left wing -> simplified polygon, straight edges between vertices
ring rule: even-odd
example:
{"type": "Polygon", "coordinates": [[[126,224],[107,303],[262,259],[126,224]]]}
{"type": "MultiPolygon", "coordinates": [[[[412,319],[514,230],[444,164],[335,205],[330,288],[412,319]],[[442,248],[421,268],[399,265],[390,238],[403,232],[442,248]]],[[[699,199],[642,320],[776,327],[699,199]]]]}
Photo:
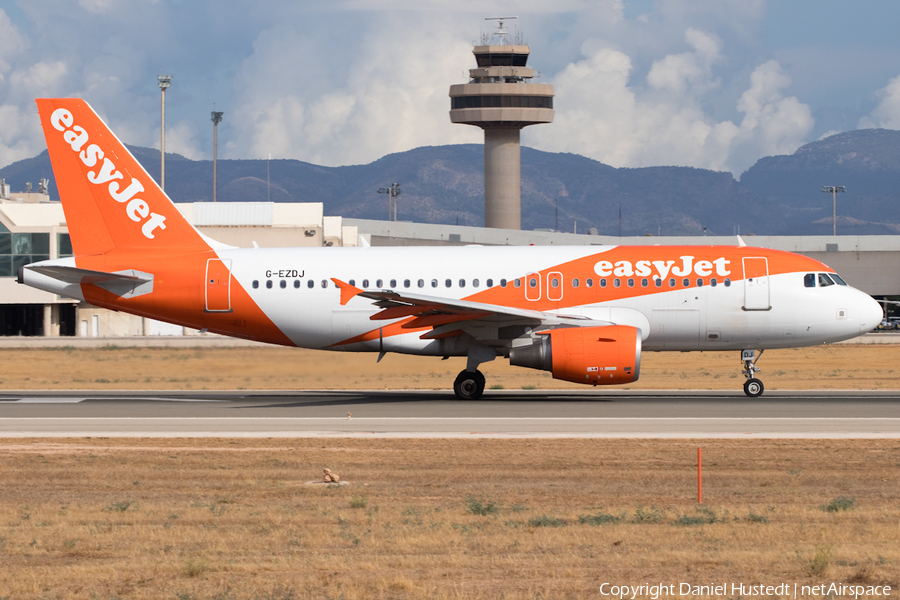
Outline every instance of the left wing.
{"type": "Polygon", "coordinates": [[[353,298],[357,296],[373,300],[375,305],[383,309],[371,317],[371,320],[388,320],[409,318],[399,326],[403,329],[418,329],[432,327],[431,331],[422,335],[422,339],[435,339],[468,333],[480,341],[515,338],[524,333],[526,327],[549,329],[561,327],[583,327],[613,325],[608,321],[600,321],[580,316],[558,314],[485,303],[451,299],[389,290],[365,291],[332,277],[341,293],[341,305],[345,305],[353,298]],[[505,325],[510,326],[518,323],[522,328],[511,328],[505,336],[499,330],[505,325]],[[498,329],[497,336],[486,336],[477,330],[498,329]]]}

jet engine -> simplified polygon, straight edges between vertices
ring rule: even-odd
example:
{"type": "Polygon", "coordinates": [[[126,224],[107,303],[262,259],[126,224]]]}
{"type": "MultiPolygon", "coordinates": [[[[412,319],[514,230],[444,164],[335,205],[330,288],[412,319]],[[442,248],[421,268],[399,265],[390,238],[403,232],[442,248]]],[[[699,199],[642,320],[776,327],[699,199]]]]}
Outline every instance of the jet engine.
{"type": "Polygon", "coordinates": [[[562,328],[538,333],[541,337],[533,345],[511,349],[509,356],[511,365],[533,368],[552,372],[553,378],[579,383],[597,385],[627,384],[635,381],[639,378],[641,350],[641,331],[635,327],[620,325],[562,328]]]}

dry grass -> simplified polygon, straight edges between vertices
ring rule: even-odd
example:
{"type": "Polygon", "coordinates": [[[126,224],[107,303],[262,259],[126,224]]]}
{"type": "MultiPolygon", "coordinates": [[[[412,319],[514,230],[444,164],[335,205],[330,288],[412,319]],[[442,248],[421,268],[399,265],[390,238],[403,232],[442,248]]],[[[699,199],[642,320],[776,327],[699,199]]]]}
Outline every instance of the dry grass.
{"type": "Polygon", "coordinates": [[[900,443],[893,441],[704,441],[704,505],[696,504],[696,441],[564,440],[124,440],[5,440],[0,448],[0,597],[130,599],[328,598],[361,599],[416,598],[596,598],[600,583],[710,583],[851,582],[897,586],[900,579],[900,487],[900,443]],[[353,483],[343,487],[309,486],[302,483],[319,476],[328,466],[353,483]],[[825,507],[841,498],[844,509],[832,511],[825,507]]]}
{"type": "MultiPolygon", "coordinates": [[[[375,354],[351,354],[276,347],[254,348],[126,348],[106,347],[91,349],[0,349],[0,360],[4,366],[0,384],[5,389],[293,389],[449,389],[465,361],[459,358],[442,361],[438,358],[390,355],[377,365],[375,354]]],[[[835,345],[796,349],[767,351],[759,363],[763,370],[760,375],[768,389],[900,389],[900,345],[835,345]]],[[[625,389],[680,389],[739,390],[743,382],[738,351],[723,353],[643,353],[640,380],[625,389]]],[[[503,358],[480,366],[488,380],[488,389],[586,389],[578,385],[551,379],[549,373],[510,366],[503,358]]]]}

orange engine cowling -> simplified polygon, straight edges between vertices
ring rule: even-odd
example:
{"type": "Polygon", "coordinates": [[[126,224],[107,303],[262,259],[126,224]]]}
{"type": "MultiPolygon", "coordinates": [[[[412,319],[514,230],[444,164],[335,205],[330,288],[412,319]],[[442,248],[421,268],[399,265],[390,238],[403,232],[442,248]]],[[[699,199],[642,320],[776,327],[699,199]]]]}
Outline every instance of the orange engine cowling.
{"type": "Polygon", "coordinates": [[[529,346],[511,349],[509,357],[511,365],[528,367],[552,372],[554,378],[579,383],[597,385],[627,384],[635,381],[639,378],[641,349],[641,331],[633,327],[621,325],[611,325],[598,327],[578,327],[557,329],[541,333],[541,340],[529,346]]]}

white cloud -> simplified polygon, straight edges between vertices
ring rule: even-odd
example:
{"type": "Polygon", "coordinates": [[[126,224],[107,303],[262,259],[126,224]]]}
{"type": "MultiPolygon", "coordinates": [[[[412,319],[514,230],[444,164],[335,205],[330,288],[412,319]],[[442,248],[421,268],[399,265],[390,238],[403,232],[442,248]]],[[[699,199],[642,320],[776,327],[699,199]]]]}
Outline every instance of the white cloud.
{"type": "Polygon", "coordinates": [[[36,110],[24,111],[17,106],[11,105],[0,105],[0,159],[0,165],[6,165],[24,159],[33,157],[43,151],[44,143],[36,110]]]}
{"type": "Polygon", "coordinates": [[[718,87],[713,67],[720,59],[720,43],[716,37],[690,28],[684,37],[693,50],[667,56],[653,63],[647,77],[648,88],[631,84],[632,61],[623,52],[606,48],[597,50],[582,60],[571,64],[553,79],[556,92],[554,124],[535,127],[529,134],[537,147],[549,150],[580,153],[614,166],[625,167],[675,165],[730,170],[737,175],[762,155],[794,151],[813,128],[813,120],[809,108],[793,97],[784,97],[782,91],[791,81],[774,60],[755,68],[750,78],[750,86],[737,101],[735,109],[744,115],[739,126],[730,120],[715,120],[703,110],[703,98],[718,87]]]}
{"type": "MultiPolygon", "coordinates": [[[[201,148],[201,144],[198,139],[198,127],[196,122],[192,121],[183,120],[172,124],[167,123],[166,130],[166,153],[170,152],[179,154],[193,160],[200,160],[206,158],[206,153],[201,148]]],[[[158,148],[158,143],[154,146],[158,148]]]]}
{"type": "Polygon", "coordinates": [[[18,55],[25,51],[29,45],[27,38],[21,35],[13,24],[4,10],[0,9],[0,84],[3,80],[1,76],[11,68],[11,61],[18,55]]]}
{"type": "Polygon", "coordinates": [[[887,86],[881,89],[877,95],[880,99],[878,106],[868,115],[861,118],[858,125],[859,129],[868,128],[900,129],[900,75],[891,79],[887,86]]]}
{"type": "Polygon", "coordinates": [[[53,95],[63,77],[67,74],[67,68],[64,62],[60,61],[52,62],[39,62],[23,70],[13,72],[10,76],[10,85],[15,89],[17,94],[37,97],[53,95]]]}
{"type": "Polygon", "coordinates": [[[372,23],[363,38],[343,41],[354,58],[349,63],[334,59],[325,49],[335,46],[331,34],[302,35],[293,30],[281,28],[267,31],[256,42],[253,55],[244,60],[238,78],[240,91],[231,118],[237,132],[227,146],[230,156],[295,158],[319,164],[338,165],[370,162],[386,154],[425,145],[481,141],[481,131],[449,123],[449,85],[467,81],[467,69],[474,66],[470,45],[452,34],[454,18],[450,17],[439,32],[422,26],[421,17],[415,16],[391,20],[390,27],[372,23]],[[384,35],[384,31],[405,31],[404,36],[384,35]]]}
{"type": "Polygon", "coordinates": [[[685,35],[686,41],[695,49],[691,52],[669,55],[659,61],[654,62],[647,76],[648,83],[656,89],[681,97],[690,91],[695,96],[716,87],[716,83],[712,78],[712,66],[721,60],[720,51],[721,44],[717,37],[689,27],[685,35]]]}

